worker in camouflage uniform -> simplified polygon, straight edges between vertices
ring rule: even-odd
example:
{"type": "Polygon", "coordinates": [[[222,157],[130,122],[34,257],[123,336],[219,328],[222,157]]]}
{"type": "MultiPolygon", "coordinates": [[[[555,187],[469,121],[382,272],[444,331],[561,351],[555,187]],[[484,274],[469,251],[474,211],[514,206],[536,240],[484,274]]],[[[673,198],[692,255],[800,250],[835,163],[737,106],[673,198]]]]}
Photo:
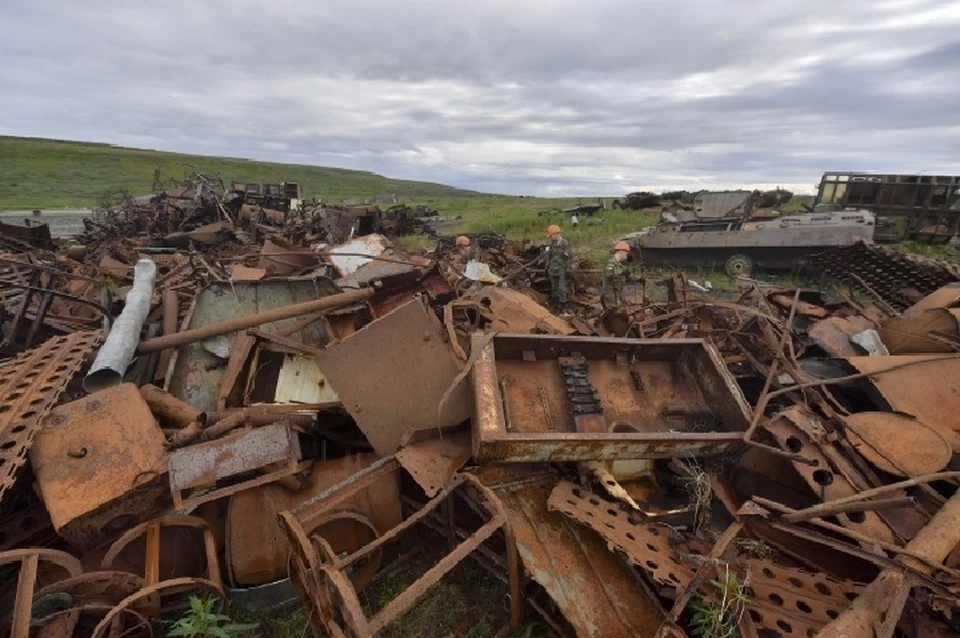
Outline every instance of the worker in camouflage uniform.
{"type": "Polygon", "coordinates": [[[624,309],[624,289],[627,279],[627,269],[624,265],[630,251],[630,247],[626,242],[620,241],[613,246],[613,255],[604,267],[602,275],[602,283],[601,302],[603,309],[608,311],[613,310],[618,311],[624,309]]]}
{"type": "Polygon", "coordinates": [[[550,225],[547,230],[549,241],[546,251],[546,269],[551,283],[551,295],[550,304],[553,311],[564,311],[566,306],[567,281],[571,272],[573,257],[570,243],[561,237],[561,228],[556,225],[550,225]]]}

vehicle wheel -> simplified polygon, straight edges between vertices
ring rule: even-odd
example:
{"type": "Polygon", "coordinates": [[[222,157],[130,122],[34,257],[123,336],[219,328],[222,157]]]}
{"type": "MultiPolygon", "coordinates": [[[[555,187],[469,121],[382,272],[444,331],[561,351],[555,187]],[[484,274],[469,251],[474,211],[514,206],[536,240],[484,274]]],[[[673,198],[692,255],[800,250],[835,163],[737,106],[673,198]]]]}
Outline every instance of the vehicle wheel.
{"type": "Polygon", "coordinates": [[[748,256],[741,254],[734,254],[728,258],[725,264],[725,271],[730,277],[747,276],[751,274],[753,267],[753,262],[748,256]]]}

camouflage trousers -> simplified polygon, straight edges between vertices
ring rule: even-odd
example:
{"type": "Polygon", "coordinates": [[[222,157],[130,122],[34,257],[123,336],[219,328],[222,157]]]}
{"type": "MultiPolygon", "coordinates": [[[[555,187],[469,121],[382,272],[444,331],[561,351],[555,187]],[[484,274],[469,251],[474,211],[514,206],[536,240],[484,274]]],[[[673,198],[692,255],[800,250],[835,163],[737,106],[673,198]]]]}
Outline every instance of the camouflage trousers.
{"type": "Polygon", "coordinates": [[[549,275],[551,290],[550,300],[552,305],[561,306],[565,305],[567,301],[567,272],[562,272],[556,275],[552,274],[549,275]]]}

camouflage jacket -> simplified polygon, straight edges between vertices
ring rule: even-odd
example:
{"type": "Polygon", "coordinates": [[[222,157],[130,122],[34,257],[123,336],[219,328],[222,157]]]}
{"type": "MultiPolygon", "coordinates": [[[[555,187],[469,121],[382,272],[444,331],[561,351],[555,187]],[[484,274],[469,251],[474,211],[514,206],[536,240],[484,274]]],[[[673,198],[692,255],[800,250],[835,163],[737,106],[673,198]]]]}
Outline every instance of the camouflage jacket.
{"type": "Polygon", "coordinates": [[[547,273],[552,276],[557,276],[571,271],[573,259],[572,250],[569,241],[561,238],[550,242],[546,248],[547,255],[546,264],[547,273]]]}
{"type": "Polygon", "coordinates": [[[612,257],[603,268],[601,300],[604,308],[615,308],[623,306],[624,302],[624,288],[627,276],[627,270],[622,263],[612,257]]]}

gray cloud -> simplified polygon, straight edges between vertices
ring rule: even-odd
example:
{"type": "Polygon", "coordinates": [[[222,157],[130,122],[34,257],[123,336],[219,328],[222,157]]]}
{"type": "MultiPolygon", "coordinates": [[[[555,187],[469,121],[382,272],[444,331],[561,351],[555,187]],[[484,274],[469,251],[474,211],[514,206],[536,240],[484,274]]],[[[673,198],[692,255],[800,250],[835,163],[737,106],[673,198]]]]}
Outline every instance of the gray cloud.
{"type": "Polygon", "coordinates": [[[616,194],[636,188],[682,188],[781,185],[809,191],[825,169],[960,173],[957,69],[960,62],[960,3],[939,0],[761,1],[755,0],[629,1],[507,0],[392,2],[384,0],[300,0],[137,3],[114,1],[6,0],[0,8],[7,35],[0,43],[0,133],[98,141],[178,151],[339,166],[499,192],[556,195],[616,194]]]}

